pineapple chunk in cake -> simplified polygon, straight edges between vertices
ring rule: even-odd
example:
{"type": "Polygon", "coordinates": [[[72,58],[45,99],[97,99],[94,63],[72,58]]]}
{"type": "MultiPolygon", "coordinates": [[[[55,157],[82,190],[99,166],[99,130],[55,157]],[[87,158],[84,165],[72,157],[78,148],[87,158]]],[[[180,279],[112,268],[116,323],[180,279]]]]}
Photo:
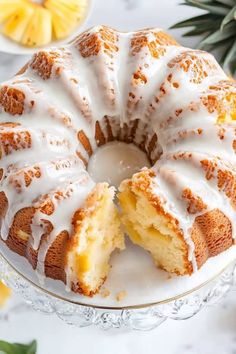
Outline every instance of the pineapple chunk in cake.
{"type": "Polygon", "coordinates": [[[111,254],[116,248],[120,249],[124,249],[124,237],[120,227],[120,221],[119,216],[113,201],[114,195],[114,189],[108,187],[107,183],[97,184],[95,190],[89,196],[83,208],[76,212],[74,216],[73,223],[75,232],[70,242],[69,251],[67,257],[67,283],[75,291],[86,295],[91,296],[97,293],[107,276],[110,268],[109,261],[111,254]]]}
{"type": "Polygon", "coordinates": [[[138,245],[150,252],[157,266],[171,273],[175,273],[181,275],[191,273],[191,268],[188,261],[188,249],[179,232],[172,220],[166,216],[158,206],[158,202],[154,200],[152,195],[148,191],[148,186],[150,182],[149,172],[146,170],[134,175],[131,180],[126,180],[121,183],[120,190],[118,197],[122,211],[122,221],[126,229],[128,235],[133,243],[138,245]]]}

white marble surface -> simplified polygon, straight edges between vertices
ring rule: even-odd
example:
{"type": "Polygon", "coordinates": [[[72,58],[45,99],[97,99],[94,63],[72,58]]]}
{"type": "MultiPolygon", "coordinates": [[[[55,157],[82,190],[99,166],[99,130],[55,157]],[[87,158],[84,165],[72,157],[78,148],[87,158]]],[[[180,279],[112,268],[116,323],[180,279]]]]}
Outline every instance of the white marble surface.
{"type": "MultiPolygon", "coordinates": [[[[216,305],[202,310],[199,314],[192,318],[184,321],[166,321],[161,326],[150,332],[126,332],[119,330],[102,331],[95,328],[77,328],[68,326],[53,316],[48,316],[39,314],[30,310],[22,310],[9,317],[9,321],[2,320],[0,315],[0,339],[28,342],[35,338],[37,338],[39,349],[37,354],[145,354],[236,354],[236,292],[231,292],[220,305],[216,305]]],[[[15,297],[14,302],[18,300],[15,297]]]]}
{"type": "MultiPolygon", "coordinates": [[[[137,332],[127,332],[114,330],[107,332],[103,332],[95,328],[89,328],[79,329],[68,326],[53,316],[46,316],[24,309],[17,311],[6,321],[1,311],[0,314],[0,339],[12,341],[28,342],[34,338],[38,340],[39,346],[38,354],[75,354],[80,353],[87,354],[158,354],[236,354],[236,299],[235,292],[231,292],[220,305],[205,309],[193,318],[183,322],[168,321],[152,332],[143,333],[137,332]]],[[[181,7],[176,4],[181,1],[171,0],[94,0],[94,8],[92,14],[87,23],[88,27],[97,24],[106,24],[124,30],[128,30],[146,27],[162,27],[166,29],[173,23],[191,15],[195,15],[197,11],[187,7],[181,7]]],[[[16,72],[29,59],[24,56],[13,56],[0,53],[0,81],[7,79],[16,72]]],[[[184,45],[195,46],[196,40],[188,39],[180,39],[181,31],[171,31],[184,45]]],[[[20,301],[15,297],[11,301],[12,307],[20,301]]]]}

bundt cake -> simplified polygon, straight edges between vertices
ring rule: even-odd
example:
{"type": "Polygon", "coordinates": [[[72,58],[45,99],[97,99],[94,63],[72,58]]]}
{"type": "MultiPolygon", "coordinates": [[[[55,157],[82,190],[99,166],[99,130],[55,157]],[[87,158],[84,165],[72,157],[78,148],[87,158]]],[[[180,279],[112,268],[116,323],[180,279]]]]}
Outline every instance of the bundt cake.
{"type": "Polygon", "coordinates": [[[1,159],[1,187],[0,198],[1,238],[11,250],[27,258],[40,277],[44,276],[63,281],[70,290],[87,295],[93,295],[98,291],[109,271],[109,258],[115,248],[124,249],[123,223],[131,240],[151,253],[156,264],[169,272],[181,275],[190,274],[202,266],[207,259],[222,252],[234,244],[236,197],[236,174],[235,163],[236,141],[236,84],[226,76],[213,57],[205,52],[182,47],[169,35],[158,29],[152,29],[122,34],[104,25],[87,30],[66,47],[39,51],[13,79],[2,84],[0,91],[1,120],[0,129],[1,159]],[[114,204],[115,189],[104,182],[96,184],[87,171],[88,160],[99,147],[114,140],[135,145],[147,155],[152,167],[143,169],[120,184],[118,197],[121,208],[121,217],[114,204]]]}

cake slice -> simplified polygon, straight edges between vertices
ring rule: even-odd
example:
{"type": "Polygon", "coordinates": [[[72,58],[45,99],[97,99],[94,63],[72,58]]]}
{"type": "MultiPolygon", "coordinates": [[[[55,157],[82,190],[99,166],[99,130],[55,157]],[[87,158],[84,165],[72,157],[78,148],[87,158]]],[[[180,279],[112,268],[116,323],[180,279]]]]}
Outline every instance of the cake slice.
{"type": "Polygon", "coordinates": [[[134,175],[131,180],[126,180],[121,183],[120,190],[118,197],[122,212],[122,221],[129,237],[133,243],[138,245],[150,252],[157,266],[171,273],[175,273],[180,275],[192,273],[192,266],[188,259],[188,248],[174,220],[169,215],[165,213],[157,196],[151,192],[150,185],[151,187],[152,174],[152,170],[146,170],[134,175]]]}
{"type": "MultiPolygon", "coordinates": [[[[198,269],[206,262],[209,257],[215,256],[226,250],[234,244],[232,233],[232,227],[231,223],[225,214],[217,208],[207,209],[207,206],[200,197],[195,195],[190,189],[185,188],[181,197],[183,202],[182,206],[186,208],[187,212],[182,214],[188,226],[185,231],[182,227],[181,221],[175,217],[177,208],[174,203],[168,210],[166,207],[166,200],[163,193],[163,190],[156,185],[156,175],[153,169],[145,169],[140,172],[133,175],[131,179],[123,181],[120,186],[118,197],[122,211],[122,221],[126,229],[128,235],[133,243],[138,245],[150,252],[157,267],[172,273],[179,275],[189,275],[198,269]]],[[[176,198],[176,204],[180,203],[180,199],[176,198]]]]}
{"type": "Polygon", "coordinates": [[[67,264],[66,268],[67,280],[67,285],[75,292],[89,296],[96,294],[107,277],[110,268],[109,261],[111,254],[116,248],[120,249],[124,249],[124,236],[120,226],[120,221],[117,210],[113,202],[114,194],[114,188],[109,188],[107,183],[103,183],[97,185],[93,192],[89,196],[83,208],[76,212],[73,219],[74,231],[74,236],[71,238],[67,255],[67,264]]]}

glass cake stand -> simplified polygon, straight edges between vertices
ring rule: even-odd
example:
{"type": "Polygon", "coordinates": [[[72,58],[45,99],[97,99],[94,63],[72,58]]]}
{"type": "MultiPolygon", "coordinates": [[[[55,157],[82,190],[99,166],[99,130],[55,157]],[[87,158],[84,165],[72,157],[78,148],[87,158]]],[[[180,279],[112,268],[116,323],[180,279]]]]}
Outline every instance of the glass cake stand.
{"type": "Polygon", "coordinates": [[[63,298],[48,291],[35,284],[17,271],[3,256],[0,256],[0,276],[13,291],[18,294],[30,305],[37,311],[48,314],[55,314],[61,319],[67,323],[75,326],[82,327],[94,325],[102,329],[119,328],[125,328],[137,330],[151,330],[163,323],[166,319],[181,320],[188,319],[196,314],[206,306],[214,304],[220,300],[235,284],[236,280],[236,260],[232,262],[213,278],[204,283],[192,290],[170,299],[159,302],[137,306],[128,306],[112,308],[101,306],[86,305],[63,298]]]}

